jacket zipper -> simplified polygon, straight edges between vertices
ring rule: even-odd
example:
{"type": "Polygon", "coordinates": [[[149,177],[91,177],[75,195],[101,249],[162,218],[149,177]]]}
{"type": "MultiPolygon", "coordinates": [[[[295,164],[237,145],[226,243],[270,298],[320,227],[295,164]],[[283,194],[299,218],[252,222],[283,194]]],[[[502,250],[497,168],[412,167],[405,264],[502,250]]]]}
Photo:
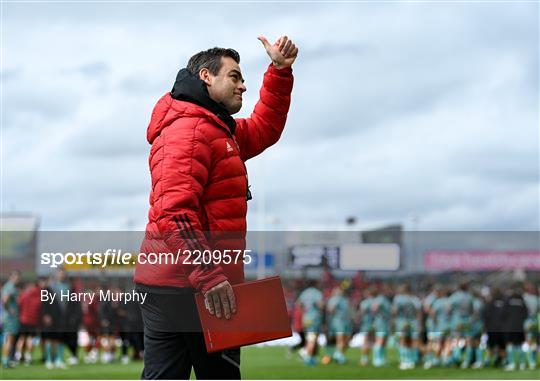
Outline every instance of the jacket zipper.
{"type": "MultiPolygon", "coordinates": [[[[245,174],[246,180],[247,191],[246,196],[246,201],[250,201],[253,198],[250,189],[248,173],[247,168],[244,161],[240,158],[242,163],[244,167],[246,175],[245,174]]],[[[240,149],[236,140],[234,136],[232,136],[232,140],[233,140],[237,148],[239,155],[240,153],[240,149]]]]}
{"type": "MultiPolygon", "coordinates": [[[[240,156],[240,159],[244,167],[246,175],[246,184],[247,190],[246,197],[246,201],[250,201],[253,198],[250,189],[248,174],[247,167],[244,161],[243,161],[240,156]]],[[[228,134],[235,144],[237,148],[238,153],[240,154],[240,149],[234,135],[233,135],[228,127],[220,123],[218,123],[219,126],[226,131],[227,135],[228,134]]],[[[219,116],[218,115],[218,119],[221,123],[222,122],[219,118],[219,116]]]]}

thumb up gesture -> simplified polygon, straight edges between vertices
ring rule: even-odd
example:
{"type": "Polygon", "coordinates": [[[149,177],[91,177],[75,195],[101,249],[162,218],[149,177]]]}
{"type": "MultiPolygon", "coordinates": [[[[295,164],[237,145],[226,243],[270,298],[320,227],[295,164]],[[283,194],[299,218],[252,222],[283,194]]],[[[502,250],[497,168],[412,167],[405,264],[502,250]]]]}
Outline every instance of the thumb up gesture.
{"type": "Polygon", "coordinates": [[[271,59],[274,66],[279,69],[290,67],[294,62],[296,58],[298,53],[298,49],[292,41],[286,36],[281,36],[272,46],[264,36],[259,36],[258,38],[263,45],[267,53],[271,59]]]}

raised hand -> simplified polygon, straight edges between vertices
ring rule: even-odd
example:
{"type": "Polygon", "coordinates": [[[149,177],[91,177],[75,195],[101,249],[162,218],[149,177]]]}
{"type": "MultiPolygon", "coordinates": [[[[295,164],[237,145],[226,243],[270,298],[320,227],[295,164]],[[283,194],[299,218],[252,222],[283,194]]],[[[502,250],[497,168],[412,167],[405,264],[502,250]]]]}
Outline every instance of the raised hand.
{"type": "Polygon", "coordinates": [[[279,69],[289,67],[293,64],[296,58],[298,53],[298,49],[292,41],[293,40],[289,40],[287,36],[281,36],[272,46],[264,36],[259,36],[258,38],[262,43],[267,53],[271,59],[274,66],[279,69]]]}

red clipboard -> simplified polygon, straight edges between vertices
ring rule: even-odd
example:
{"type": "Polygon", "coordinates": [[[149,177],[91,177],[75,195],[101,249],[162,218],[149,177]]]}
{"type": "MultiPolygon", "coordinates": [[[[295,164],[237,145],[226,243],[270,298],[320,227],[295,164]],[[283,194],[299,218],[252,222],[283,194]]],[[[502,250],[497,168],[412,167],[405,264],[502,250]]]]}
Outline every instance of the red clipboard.
{"type": "Polygon", "coordinates": [[[292,336],[291,326],[288,317],[281,280],[279,276],[232,285],[235,294],[237,310],[229,320],[219,319],[207,311],[203,295],[199,292],[195,296],[198,310],[207,350],[208,353],[224,350],[286,337],[292,336]]]}

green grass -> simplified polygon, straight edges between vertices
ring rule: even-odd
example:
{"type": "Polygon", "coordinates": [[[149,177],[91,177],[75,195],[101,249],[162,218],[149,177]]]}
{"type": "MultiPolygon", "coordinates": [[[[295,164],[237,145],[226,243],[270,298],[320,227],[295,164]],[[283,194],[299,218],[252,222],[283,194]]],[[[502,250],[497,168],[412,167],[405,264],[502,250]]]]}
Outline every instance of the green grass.
{"type": "MultiPolygon", "coordinates": [[[[359,349],[352,349],[347,353],[348,363],[344,365],[331,364],[324,366],[307,367],[302,363],[297,355],[287,358],[285,347],[249,347],[242,350],[242,375],[244,379],[540,379],[540,370],[532,371],[528,370],[522,371],[506,372],[500,369],[463,370],[454,368],[420,369],[401,371],[397,369],[397,358],[394,351],[390,351],[390,365],[383,368],[375,368],[371,366],[361,367],[357,365],[359,354],[359,349]]],[[[89,365],[83,364],[71,366],[66,370],[47,370],[43,365],[19,366],[15,369],[1,370],[0,379],[139,379],[142,368],[142,362],[136,362],[124,365],[118,363],[89,365]]]]}

